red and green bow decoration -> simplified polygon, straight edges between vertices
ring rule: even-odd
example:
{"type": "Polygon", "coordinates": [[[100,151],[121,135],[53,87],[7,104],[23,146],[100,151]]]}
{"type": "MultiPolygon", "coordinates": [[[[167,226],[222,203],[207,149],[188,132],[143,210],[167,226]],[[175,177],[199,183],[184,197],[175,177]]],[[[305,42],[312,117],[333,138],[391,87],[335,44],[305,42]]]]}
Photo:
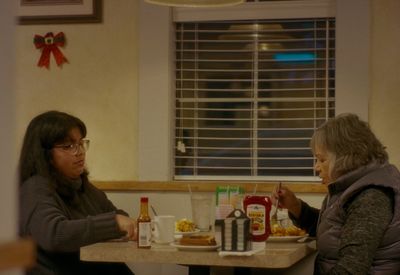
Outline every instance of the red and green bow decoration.
{"type": "Polygon", "coordinates": [[[48,70],[50,63],[50,58],[52,52],[56,62],[58,66],[61,66],[64,62],[68,63],[68,61],[61,51],[60,51],[59,47],[63,47],[65,43],[65,37],[63,32],[60,32],[54,36],[52,32],[48,32],[44,37],[40,35],[35,35],[34,40],[34,44],[37,49],[41,49],[41,55],[39,60],[37,66],[41,67],[45,66],[48,70]]]}

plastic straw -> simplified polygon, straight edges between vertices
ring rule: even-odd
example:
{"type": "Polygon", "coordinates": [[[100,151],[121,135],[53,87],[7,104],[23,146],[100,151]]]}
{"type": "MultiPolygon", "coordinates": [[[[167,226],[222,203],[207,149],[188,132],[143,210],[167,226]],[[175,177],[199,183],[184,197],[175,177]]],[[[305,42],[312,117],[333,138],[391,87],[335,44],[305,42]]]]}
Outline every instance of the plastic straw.
{"type": "Polygon", "coordinates": [[[255,195],[257,190],[258,184],[256,183],[253,191],[253,195],[255,195]]]}
{"type": "Polygon", "coordinates": [[[188,187],[190,195],[192,195],[192,192],[190,184],[188,184],[188,187]]]}
{"type": "Polygon", "coordinates": [[[156,211],[155,210],[151,204],[150,206],[153,212],[154,216],[158,216],[156,211]]]}

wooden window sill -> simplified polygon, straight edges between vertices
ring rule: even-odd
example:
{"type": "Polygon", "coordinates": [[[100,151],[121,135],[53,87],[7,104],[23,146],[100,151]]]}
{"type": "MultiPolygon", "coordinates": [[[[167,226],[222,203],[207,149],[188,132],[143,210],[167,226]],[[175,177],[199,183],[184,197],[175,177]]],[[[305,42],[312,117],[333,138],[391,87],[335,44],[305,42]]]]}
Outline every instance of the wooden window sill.
{"type": "MultiPolygon", "coordinates": [[[[134,191],[163,192],[187,192],[189,183],[193,192],[214,192],[217,186],[222,186],[226,185],[233,186],[239,186],[243,187],[246,193],[250,193],[254,191],[256,182],[232,181],[93,181],[93,184],[100,189],[104,191],[113,191],[117,192],[134,191]]],[[[298,193],[326,193],[327,190],[325,186],[319,183],[301,182],[281,182],[285,185],[288,185],[293,192],[298,193]]],[[[257,193],[270,193],[279,182],[257,182],[257,193]]]]}

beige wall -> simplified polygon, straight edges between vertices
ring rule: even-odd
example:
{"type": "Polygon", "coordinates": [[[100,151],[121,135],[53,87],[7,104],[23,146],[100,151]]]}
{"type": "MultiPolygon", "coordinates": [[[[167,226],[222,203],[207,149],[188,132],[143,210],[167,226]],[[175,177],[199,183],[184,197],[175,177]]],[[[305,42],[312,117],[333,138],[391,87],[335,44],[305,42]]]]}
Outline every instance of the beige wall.
{"type": "MultiPolygon", "coordinates": [[[[86,122],[92,142],[88,158],[88,165],[93,179],[102,180],[137,180],[138,95],[137,91],[138,75],[137,21],[138,15],[138,1],[129,0],[104,1],[104,24],[56,25],[44,25],[18,26],[17,33],[17,143],[19,147],[27,122],[37,113],[51,109],[58,109],[75,114],[86,122]],[[44,34],[50,31],[55,33],[63,31],[67,38],[67,44],[63,51],[70,62],[59,69],[53,61],[49,70],[36,67],[40,52],[33,47],[32,39],[35,34],[44,34]]],[[[399,83],[399,55],[397,51],[400,43],[398,10],[400,3],[396,0],[373,0],[371,7],[372,21],[371,32],[372,67],[371,74],[370,120],[373,128],[388,148],[393,163],[400,166],[400,158],[398,142],[400,135],[399,121],[400,117],[400,95],[398,91],[399,83]]],[[[317,206],[322,197],[304,196],[317,206]]],[[[128,207],[126,198],[121,199],[122,206],[128,207]]],[[[118,205],[119,197],[112,196],[118,205]]],[[[187,215],[186,211],[182,211],[181,215],[187,215]]]]}
{"type": "MultiPolygon", "coordinates": [[[[102,180],[137,180],[138,94],[138,64],[137,35],[138,1],[129,0],[104,1],[104,22],[100,24],[54,25],[41,25],[17,26],[17,88],[16,97],[18,149],[27,123],[32,117],[40,112],[51,109],[57,109],[73,113],[85,121],[89,130],[88,137],[92,140],[90,152],[88,156],[88,165],[93,179],[102,180]],[[35,49],[32,40],[35,34],[43,35],[50,31],[57,33],[63,30],[67,39],[66,47],[62,49],[69,62],[59,69],[52,60],[50,70],[35,66],[40,55],[39,50],[35,49]]],[[[399,31],[400,20],[395,12],[400,6],[399,0],[373,0],[372,5],[372,57],[370,111],[369,117],[373,128],[388,148],[393,163],[400,166],[400,146],[396,146],[400,136],[400,94],[398,90],[400,80],[399,75],[399,57],[398,50],[400,42],[399,31]]]]}
{"type": "Polygon", "coordinates": [[[131,180],[137,177],[136,161],[137,149],[137,13],[138,0],[119,0],[117,1],[104,1],[104,19],[102,24],[35,25],[25,26],[18,26],[17,31],[17,133],[19,147],[26,126],[32,117],[41,112],[52,109],[56,109],[69,112],[81,118],[86,124],[88,128],[88,136],[91,140],[90,151],[88,155],[88,165],[93,179],[110,180],[131,180]],[[69,62],[61,68],[57,67],[53,58],[49,70],[35,66],[41,54],[33,45],[33,38],[35,34],[44,35],[48,32],[57,33],[61,31],[65,33],[67,44],[62,50],[69,62]]]}
{"type": "MultiPolygon", "coordinates": [[[[104,1],[104,22],[100,24],[56,25],[44,25],[18,26],[17,33],[17,143],[19,147],[27,122],[37,113],[50,109],[58,109],[75,114],[86,122],[92,142],[88,157],[88,165],[93,180],[138,180],[138,117],[139,102],[138,93],[138,34],[139,0],[120,0],[118,1],[104,1]],[[67,44],[63,51],[70,62],[59,69],[52,61],[50,71],[36,66],[40,52],[33,47],[32,39],[35,34],[44,34],[50,31],[55,33],[63,31],[67,39],[67,44]]],[[[400,166],[400,149],[397,141],[400,137],[400,129],[399,125],[400,115],[399,85],[399,18],[396,13],[400,3],[396,0],[373,0],[371,6],[371,47],[372,57],[370,109],[369,116],[373,128],[388,148],[393,163],[400,166]]],[[[322,196],[308,196],[312,204],[319,205],[322,196]]]]}
{"type": "Polygon", "coordinates": [[[371,73],[371,94],[369,107],[370,111],[370,120],[371,126],[380,139],[387,147],[390,157],[390,161],[400,167],[400,51],[400,1],[396,0],[373,0],[372,5],[371,48],[372,52],[371,73]]]}

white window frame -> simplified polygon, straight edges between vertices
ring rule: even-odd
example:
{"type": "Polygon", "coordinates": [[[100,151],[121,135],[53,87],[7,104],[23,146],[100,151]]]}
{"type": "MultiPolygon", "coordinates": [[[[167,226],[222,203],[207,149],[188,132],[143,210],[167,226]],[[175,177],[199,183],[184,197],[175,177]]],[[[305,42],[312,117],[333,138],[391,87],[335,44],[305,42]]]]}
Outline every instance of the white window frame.
{"type": "Polygon", "coordinates": [[[363,120],[368,120],[369,78],[370,51],[369,46],[369,0],[327,0],[283,1],[267,3],[252,3],[254,10],[248,5],[237,7],[230,7],[228,13],[225,8],[212,10],[196,9],[174,9],[145,3],[141,0],[139,6],[139,77],[138,90],[139,94],[138,111],[138,180],[168,181],[172,179],[173,145],[173,122],[174,114],[173,81],[174,77],[173,60],[173,27],[172,20],[200,20],[195,16],[207,15],[210,20],[225,13],[225,16],[243,16],[236,19],[246,19],[253,14],[257,16],[269,14],[269,18],[327,17],[336,16],[336,105],[335,113],[352,112],[358,114],[363,120]]]}

